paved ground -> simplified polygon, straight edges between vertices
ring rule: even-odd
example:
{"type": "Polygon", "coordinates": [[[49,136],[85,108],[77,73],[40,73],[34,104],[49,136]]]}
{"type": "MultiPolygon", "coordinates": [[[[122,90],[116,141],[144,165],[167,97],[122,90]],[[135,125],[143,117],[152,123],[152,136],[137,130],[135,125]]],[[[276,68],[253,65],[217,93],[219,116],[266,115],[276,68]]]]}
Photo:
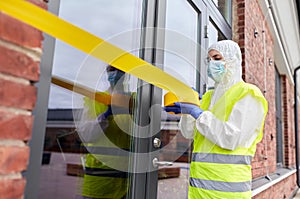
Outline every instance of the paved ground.
{"type": "MultiPolygon", "coordinates": [[[[51,160],[49,165],[43,165],[41,169],[41,174],[39,192],[39,198],[46,199],[54,199],[52,198],[61,199],[76,199],[81,192],[80,188],[82,183],[83,177],[78,177],[70,176],[66,175],[66,163],[72,163],[76,164],[80,163],[80,159],[78,155],[74,154],[66,154],[62,155],[62,153],[52,153],[51,160]]],[[[188,164],[182,163],[176,163],[173,166],[180,167],[180,176],[177,178],[162,179],[158,181],[158,192],[157,199],[187,199],[188,179],[188,164]]]]}

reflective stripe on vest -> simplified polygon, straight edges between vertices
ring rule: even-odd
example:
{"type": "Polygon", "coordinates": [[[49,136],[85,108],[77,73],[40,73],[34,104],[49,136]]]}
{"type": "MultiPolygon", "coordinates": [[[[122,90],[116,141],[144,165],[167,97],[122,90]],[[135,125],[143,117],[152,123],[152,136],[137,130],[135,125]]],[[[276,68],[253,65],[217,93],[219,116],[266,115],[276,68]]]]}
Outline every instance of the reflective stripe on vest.
{"type": "Polygon", "coordinates": [[[84,174],[87,175],[98,176],[105,177],[122,178],[126,178],[128,177],[128,173],[126,172],[124,172],[112,169],[107,169],[95,168],[85,167],[84,174]]]}
{"type": "Polygon", "coordinates": [[[120,156],[129,156],[129,149],[125,149],[113,147],[109,147],[93,146],[87,146],[86,148],[89,152],[89,153],[97,155],[103,155],[120,156]]]}
{"type": "Polygon", "coordinates": [[[221,191],[226,192],[246,192],[251,190],[251,181],[243,182],[224,182],[218,181],[206,180],[194,178],[190,178],[190,186],[194,187],[201,188],[209,190],[221,191]]]}
{"type": "Polygon", "coordinates": [[[193,153],[192,156],[192,161],[195,162],[208,162],[212,163],[229,164],[242,164],[249,165],[251,164],[252,156],[237,155],[221,154],[200,153],[193,153]]]}

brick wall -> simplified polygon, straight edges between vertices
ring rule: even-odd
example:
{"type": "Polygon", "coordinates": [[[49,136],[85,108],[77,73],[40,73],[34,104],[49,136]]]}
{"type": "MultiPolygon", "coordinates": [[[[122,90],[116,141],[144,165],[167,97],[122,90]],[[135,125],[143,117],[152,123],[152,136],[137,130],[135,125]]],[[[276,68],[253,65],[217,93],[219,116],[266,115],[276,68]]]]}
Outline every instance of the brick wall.
{"type": "MultiPolygon", "coordinates": [[[[258,0],[234,0],[233,3],[233,40],[237,41],[241,47],[243,58],[243,79],[247,82],[254,84],[259,87],[264,94],[268,102],[269,108],[265,123],[264,133],[264,137],[257,147],[257,151],[252,163],[252,172],[253,178],[259,178],[276,171],[276,124],[275,89],[275,64],[269,64],[269,59],[274,60],[274,46],[272,36],[264,16],[267,11],[260,8],[258,0]]],[[[283,132],[284,136],[283,140],[284,144],[284,166],[290,168],[295,167],[295,160],[294,156],[295,151],[293,131],[294,131],[293,122],[293,86],[285,76],[282,76],[282,94],[283,132]]],[[[296,186],[295,179],[295,175],[293,175],[283,181],[276,184],[270,188],[254,197],[255,198],[286,198],[290,197],[296,186]]]]}
{"type": "Polygon", "coordinates": [[[238,42],[241,47],[243,58],[243,77],[246,82],[254,84],[259,87],[264,94],[269,104],[269,111],[265,123],[264,138],[257,146],[257,151],[253,161],[253,178],[256,178],[265,175],[270,172],[274,172],[276,168],[276,141],[275,137],[276,135],[275,104],[275,70],[274,65],[269,65],[268,60],[273,58],[273,44],[272,37],[264,18],[263,11],[260,9],[258,1],[246,0],[235,0],[234,5],[234,14],[233,39],[238,42]],[[255,36],[254,32],[258,32],[255,36]]]}
{"type": "Polygon", "coordinates": [[[256,196],[255,196],[251,199],[286,199],[291,198],[293,192],[294,192],[296,185],[296,176],[295,174],[285,179],[279,183],[276,184],[256,196]]]}
{"type": "Polygon", "coordinates": [[[266,173],[271,172],[275,172],[276,168],[276,119],[275,96],[275,69],[274,65],[270,65],[268,61],[270,59],[274,60],[273,55],[274,54],[273,49],[274,48],[272,38],[266,22],[262,22],[265,16],[263,14],[265,11],[260,10],[258,1],[248,1],[249,8],[246,13],[247,18],[246,29],[246,36],[247,48],[245,51],[245,80],[258,86],[263,91],[268,102],[268,113],[265,122],[265,126],[264,137],[262,141],[258,146],[256,157],[254,160],[261,164],[264,163],[259,167],[254,168],[253,177],[258,177],[256,174],[266,173]],[[254,32],[255,28],[258,34],[255,39],[254,32]]]}
{"type": "MultiPolygon", "coordinates": [[[[32,83],[39,81],[39,67],[42,49],[42,43],[43,37],[41,32],[6,15],[0,12],[0,193],[1,199],[14,199],[23,198],[26,181],[21,174],[22,171],[26,170],[29,158],[29,148],[27,144],[31,137],[32,125],[34,119],[32,115],[32,111],[35,105],[37,93],[37,89],[32,83]]],[[[31,0],[31,2],[46,9],[47,5],[41,0],[31,0]]]]}

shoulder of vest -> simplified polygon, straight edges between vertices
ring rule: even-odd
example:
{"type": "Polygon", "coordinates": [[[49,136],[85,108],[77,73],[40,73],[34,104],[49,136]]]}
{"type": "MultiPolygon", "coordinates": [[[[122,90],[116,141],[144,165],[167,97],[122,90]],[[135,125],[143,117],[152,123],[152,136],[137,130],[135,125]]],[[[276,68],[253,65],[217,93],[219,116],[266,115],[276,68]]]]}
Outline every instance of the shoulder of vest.
{"type": "Polygon", "coordinates": [[[266,99],[261,91],[258,87],[253,84],[248,83],[244,83],[246,88],[247,88],[249,93],[253,95],[253,96],[257,98],[262,102],[264,107],[265,107],[266,110],[268,106],[268,103],[266,99]]]}
{"type": "Polygon", "coordinates": [[[264,97],[261,91],[256,85],[249,83],[244,83],[245,88],[249,89],[247,90],[252,90],[255,94],[256,95],[260,96],[264,98],[264,97]]]}
{"type": "Polygon", "coordinates": [[[203,94],[202,98],[203,97],[206,95],[211,95],[214,91],[214,89],[211,89],[207,91],[203,94]]]}

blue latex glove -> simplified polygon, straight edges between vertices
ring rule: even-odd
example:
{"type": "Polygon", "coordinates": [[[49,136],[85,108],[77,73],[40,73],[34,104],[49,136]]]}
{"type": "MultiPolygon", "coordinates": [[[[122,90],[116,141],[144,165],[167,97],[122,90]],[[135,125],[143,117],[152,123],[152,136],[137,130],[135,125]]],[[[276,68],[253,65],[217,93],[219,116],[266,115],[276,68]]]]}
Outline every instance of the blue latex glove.
{"type": "Polygon", "coordinates": [[[111,105],[110,107],[109,105],[107,111],[103,113],[105,119],[109,117],[111,115],[112,115],[111,105]]]}
{"type": "Polygon", "coordinates": [[[165,106],[164,109],[166,112],[174,112],[176,114],[181,113],[181,108],[178,106],[165,106]]]}
{"type": "Polygon", "coordinates": [[[112,113],[111,106],[108,106],[108,110],[107,108],[106,112],[103,113],[98,115],[97,118],[97,120],[99,123],[105,121],[103,120],[107,120],[107,119],[111,114],[112,116],[112,113]]]}
{"type": "Polygon", "coordinates": [[[187,103],[182,103],[176,102],[175,101],[174,106],[168,106],[163,108],[168,112],[174,112],[176,114],[180,113],[185,114],[189,114],[195,118],[196,119],[202,114],[203,110],[201,109],[196,105],[187,103]]]}
{"type": "Polygon", "coordinates": [[[203,110],[199,108],[199,106],[192,104],[187,103],[183,103],[175,102],[175,106],[179,106],[181,109],[181,113],[185,114],[189,114],[195,118],[196,120],[203,112],[203,110]]]}

